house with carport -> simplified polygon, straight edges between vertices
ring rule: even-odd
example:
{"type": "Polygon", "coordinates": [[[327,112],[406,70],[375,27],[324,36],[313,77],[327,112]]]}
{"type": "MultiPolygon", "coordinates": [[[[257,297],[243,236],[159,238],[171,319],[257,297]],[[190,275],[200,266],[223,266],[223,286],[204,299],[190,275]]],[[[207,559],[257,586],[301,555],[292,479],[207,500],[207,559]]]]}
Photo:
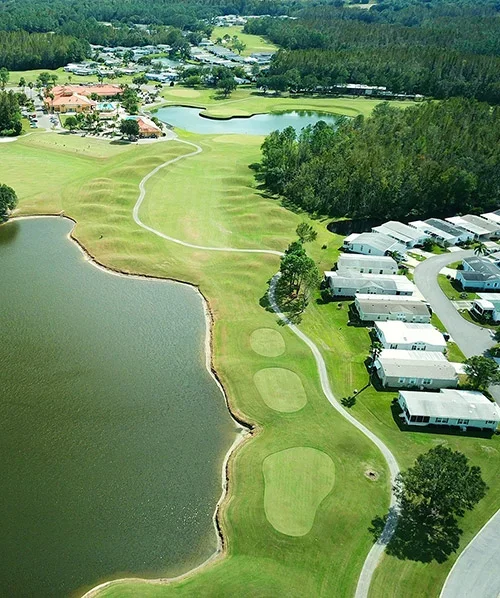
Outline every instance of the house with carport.
{"type": "Polygon", "coordinates": [[[351,271],[361,273],[391,275],[398,275],[398,264],[391,256],[373,256],[369,255],[341,254],[337,262],[337,271],[341,273],[347,271],[351,271]]]}
{"type": "Polygon", "coordinates": [[[397,254],[404,255],[406,251],[406,246],[387,235],[373,232],[366,232],[362,233],[353,233],[344,239],[343,244],[343,251],[360,254],[378,256],[382,256],[390,254],[397,254]]]}
{"type": "Polygon", "coordinates": [[[378,295],[368,294],[361,294],[357,293],[355,297],[354,305],[361,321],[368,322],[395,320],[406,322],[425,323],[430,323],[431,319],[431,313],[428,305],[419,299],[413,296],[378,295]]]}
{"type": "Polygon", "coordinates": [[[407,425],[427,426],[432,425],[458,428],[464,431],[471,429],[496,430],[500,421],[500,409],[496,403],[491,401],[478,391],[473,391],[457,389],[441,389],[439,393],[399,390],[398,402],[402,410],[401,417],[407,425]]]}
{"type": "Polygon", "coordinates": [[[491,259],[473,256],[462,260],[463,269],[456,271],[456,279],[460,284],[464,290],[500,290],[500,269],[491,259]]]}
{"type": "Polygon", "coordinates": [[[423,351],[384,349],[374,361],[374,367],[383,387],[388,388],[409,388],[430,389],[455,388],[458,384],[458,375],[455,367],[448,361],[443,353],[436,351],[423,351]]]}
{"type": "Polygon", "coordinates": [[[387,349],[393,349],[417,351],[435,351],[444,353],[446,349],[446,340],[440,331],[430,324],[410,323],[399,321],[382,321],[380,322],[375,322],[375,332],[383,347],[387,349]]]}
{"type": "Polygon", "coordinates": [[[403,245],[407,248],[410,248],[423,243],[429,236],[428,234],[421,230],[416,229],[412,227],[397,221],[389,221],[381,225],[372,228],[372,231],[381,234],[387,235],[403,245]]]}
{"type": "Polygon", "coordinates": [[[473,215],[466,215],[464,216],[458,216],[446,218],[446,221],[467,231],[474,235],[474,239],[483,241],[500,235],[500,224],[495,224],[481,217],[473,215]]]}
{"type": "Polygon", "coordinates": [[[342,297],[354,297],[359,293],[364,294],[387,295],[412,295],[416,289],[415,285],[405,276],[393,275],[384,275],[361,273],[353,271],[346,271],[342,273],[335,271],[327,271],[324,274],[332,295],[342,297]]]}
{"type": "Polygon", "coordinates": [[[436,218],[430,218],[424,221],[425,225],[429,226],[429,235],[439,244],[444,246],[446,242],[452,245],[463,243],[474,240],[474,234],[443,220],[436,218]]]}

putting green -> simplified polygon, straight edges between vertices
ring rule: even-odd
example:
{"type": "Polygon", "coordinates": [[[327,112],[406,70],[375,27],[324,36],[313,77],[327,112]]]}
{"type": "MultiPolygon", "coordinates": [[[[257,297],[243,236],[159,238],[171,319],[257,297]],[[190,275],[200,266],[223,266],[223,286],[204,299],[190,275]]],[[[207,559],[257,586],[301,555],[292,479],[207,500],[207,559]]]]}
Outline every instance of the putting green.
{"type": "Polygon", "coordinates": [[[304,536],[312,529],[317,510],[320,504],[333,488],[334,482],[334,464],[331,458],[322,451],[308,447],[295,447],[275,453],[267,457],[263,463],[263,471],[265,483],[264,506],[267,519],[277,531],[290,536],[304,536]]]}
{"type": "Polygon", "coordinates": [[[169,90],[169,94],[173,96],[179,97],[190,98],[196,98],[200,96],[200,92],[190,89],[177,88],[175,89],[169,90]]]}
{"type": "Polygon", "coordinates": [[[285,349],[285,343],[283,337],[278,331],[268,328],[261,328],[253,331],[250,337],[250,345],[255,352],[263,356],[270,357],[275,357],[284,353],[285,349]]]}
{"type": "Polygon", "coordinates": [[[294,372],[290,370],[282,368],[264,368],[255,373],[254,378],[254,382],[264,402],[271,408],[277,411],[284,412],[294,412],[303,408],[307,402],[307,397],[300,377],[294,372]]]}

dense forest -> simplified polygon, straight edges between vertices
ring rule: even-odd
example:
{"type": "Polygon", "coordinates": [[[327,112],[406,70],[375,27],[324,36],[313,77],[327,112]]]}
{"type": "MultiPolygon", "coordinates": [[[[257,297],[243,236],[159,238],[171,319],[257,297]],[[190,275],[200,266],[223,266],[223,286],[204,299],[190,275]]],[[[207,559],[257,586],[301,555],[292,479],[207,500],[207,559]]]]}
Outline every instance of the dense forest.
{"type": "Polygon", "coordinates": [[[52,34],[29,34],[23,31],[9,32],[0,31],[0,66],[13,70],[26,70],[38,68],[57,68],[72,61],[78,61],[90,55],[90,47],[88,43],[68,36],[52,34]]]}
{"type": "Polygon", "coordinates": [[[262,145],[263,156],[258,175],[270,191],[284,197],[286,201],[309,212],[334,216],[412,219],[431,217],[446,217],[460,213],[478,213],[497,208],[500,195],[500,109],[474,100],[454,98],[441,102],[428,102],[401,110],[384,103],[376,107],[371,118],[340,119],[337,129],[322,122],[303,130],[298,138],[292,128],[270,134],[262,145]]]}
{"type": "Polygon", "coordinates": [[[250,20],[245,27],[246,32],[265,35],[287,51],[280,52],[274,59],[268,73],[262,75],[261,84],[268,87],[284,85],[279,77],[299,78],[302,88],[309,89],[317,87],[327,88],[344,83],[360,83],[385,87],[394,92],[418,93],[439,98],[461,95],[500,104],[500,4],[486,0],[477,2],[450,2],[443,0],[432,0],[428,2],[404,0],[385,0],[367,10],[346,7],[318,6],[299,11],[300,18],[291,22],[268,18],[250,20]]]}

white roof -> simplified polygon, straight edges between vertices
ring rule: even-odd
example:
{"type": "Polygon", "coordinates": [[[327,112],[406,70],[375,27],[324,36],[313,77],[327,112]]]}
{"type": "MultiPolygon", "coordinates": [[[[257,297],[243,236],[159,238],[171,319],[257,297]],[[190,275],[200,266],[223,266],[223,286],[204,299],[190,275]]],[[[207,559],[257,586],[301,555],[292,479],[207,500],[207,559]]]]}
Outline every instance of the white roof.
{"type": "Polygon", "coordinates": [[[486,299],[478,299],[474,300],[474,304],[476,304],[484,310],[492,310],[495,308],[494,304],[490,301],[486,299]]]}
{"type": "Polygon", "coordinates": [[[447,221],[453,224],[471,232],[475,234],[480,235],[490,234],[493,232],[489,229],[474,222],[470,222],[466,217],[455,216],[455,217],[446,218],[446,222],[447,221]]]}
{"type": "Polygon", "coordinates": [[[396,221],[390,221],[372,229],[373,231],[393,237],[405,243],[409,242],[416,241],[427,235],[412,227],[396,221]]]}
{"type": "Polygon", "coordinates": [[[441,238],[445,241],[452,241],[457,237],[444,231],[430,224],[420,220],[409,222],[409,226],[413,227],[426,233],[432,236],[441,238]]]}
{"type": "Polygon", "coordinates": [[[461,419],[495,421],[500,421],[500,410],[496,404],[490,401],[481,393],[477,391],[468,391],[456,389],[441,389],[440,393],[408,391],[400,391],[400,395],[404,400],[411,415],[420,415],[432,417],[442,417],[454,419],[461,419]]]}
{"type": "Polygon", "coordinates": [[[354,289],[358,287],[368,288],[369,287],[385,290],[395,289],[400,292],[414,293],[416,287],[406,276],[398,275],[383,275],[377,274],[359,273],[353,270],[345,270],[340,273],[328,271],[324,273],[326,277],[331,279],[333,284],[340,288],[345,288],[354,289]]]}
{"type": "Polygon", "coordinates": [[[484,292],[486,293],[480,292],[476,294],[482,299],[485,299],[491,301],[500,301],[500,293],[492,293],[484,292]]]}
{"type": "Polygon", "coordinates": [[[381,233],[367,232],[362,233],[354,233],[350,235],[344,241],[344,243],[350,243],[354,242],[357,244],[367,245],[384,252],[389,251],[394,251],[400,253],[404,253],[406,250],[406,246],[398,242],[393,238],[387,235],[381,233]]]}
{"type": "Polygon", "coordinates": [[[387,343],[392,344],[397,344],[402,342],[407,343],[417,343],[417,342],[446,347],[446,342],[440,331],[430,324],[412,323],[408,323],[400,321],[383,321],[375,323],[376,328],[382,333],[387,343]]]}
{"type": "Polygon", "coordinates": [[[337,264],[338,271],[347,268],[376,268],[374,269],[391,268],[397,270],[398,268],[397,262],[391,256],[378,256],[358,254],[343,254],[339,256],[337,264]]]}
{"type": "Polygon", "coordinates": [[[455,368],[446,358],[443,353],[430,351],[419,351],[405,350],[383,349],[376,361],[384,371],[386,376],[394,377],[417,378],[424,378],[444,380],[456,380],[457,376],[455,368]]]}
{"type": "Polygon", "coordinates": [[[492,222],[500,224],[500,215],[494,212],[491,212],[487,213],[481,214],[482,217],[492,222]]]}

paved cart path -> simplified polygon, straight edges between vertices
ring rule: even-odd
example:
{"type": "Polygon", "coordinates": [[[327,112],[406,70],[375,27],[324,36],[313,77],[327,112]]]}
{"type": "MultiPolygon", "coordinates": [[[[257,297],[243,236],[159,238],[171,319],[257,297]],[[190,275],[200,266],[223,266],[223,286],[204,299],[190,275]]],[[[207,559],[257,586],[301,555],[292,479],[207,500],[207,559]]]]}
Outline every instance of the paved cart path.
{"type": "MultiPolygon", "coordinates": [[[[275,288],[280,275],[276,274],[273,278],[269,290],[269,298],[272,309],[288,328],[302,340],[310,349],[314,357],[323,392],[327,399],[334,408],[354,426],[366,436],[379,448],[387,463],[390,473],[391,487],[399,471],[396,459],[388,447],[372,432],[349,413],[336,398],[331,389],[326,364],[316,344],[286,317],[280,310],[275,299],[275,288]]],[[[139,184],[140,192],[132,213],[134,221],[142,228],[168,241],[196,250],[239,253],[260,253],[281,256],[282,252],[266,249],[242,249],[230,247],[215,247],[192,244],[170,236],[142,222],[139,213],[142,204],[146,196],[146,183],[162,169],[179,161],[196,155],[202,152],[202,148],[194,143],[178,139],[177,141],[193,148],[193,151],[165,162],[155,168],[144,177],[139,184]]],[[[356,592],[356,598],[367,598],[369,588],[373,574],[381,558],[386,545],[394,532],[397,516],[396,499],[391,489],[390,509],[389,515],[385,528],[378,541],[374,544],[365,561],[358,582],[356,592]]]]}

